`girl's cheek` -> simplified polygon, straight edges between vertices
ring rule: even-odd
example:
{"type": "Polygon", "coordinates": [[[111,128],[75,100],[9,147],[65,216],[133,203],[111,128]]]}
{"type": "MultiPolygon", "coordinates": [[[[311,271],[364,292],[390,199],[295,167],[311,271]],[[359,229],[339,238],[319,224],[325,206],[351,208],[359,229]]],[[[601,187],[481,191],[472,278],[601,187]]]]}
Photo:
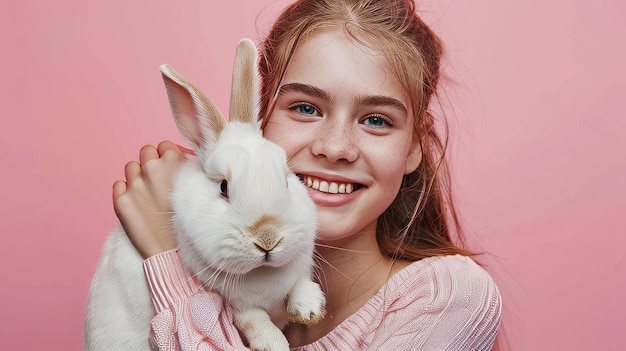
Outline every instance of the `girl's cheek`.
{"type": "Polygon", "coordinates": [[[277,117],[269,120],[264,131],[264,136],[269,140],[277,144],[287,151],[288,156],[299,143],[300,145],[307,137],[307,133],[311,131],[299,123],[295,122],[281,116],[274,116],[277,117]]]}

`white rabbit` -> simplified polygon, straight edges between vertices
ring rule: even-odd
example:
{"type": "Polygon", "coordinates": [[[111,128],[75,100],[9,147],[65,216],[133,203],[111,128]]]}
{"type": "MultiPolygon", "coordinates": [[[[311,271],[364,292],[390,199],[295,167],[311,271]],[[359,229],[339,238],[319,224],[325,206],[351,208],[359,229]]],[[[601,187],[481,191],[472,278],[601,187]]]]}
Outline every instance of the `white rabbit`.
{"type": "MultiPolygon", "coordinates": [[[[248,38],[239,42],[234,68],[230,110],[231,122],[226,122],[218,108],[201,92],[167,65],[161,67],[173,115],[180,132],[196,152],[177,172],[171,196],[174,229],[181,256],[186,264],[205,286],[218,292],[233,306],[235,324],[254,350],[289,350],[289,344],[280,329],[289,320],[306,324],[316,324],[324,315],[325,298],[318,284],[312,281],[313,254],[316,228],[315,207],[297,176],[289,170],[284,150],[262,137],[258,121],[258,76],[256,68],[257,53],[254,44],[248,38]]],[[[142,260],[119,225],[107,240],[89,291],[85,324],[85,350],[148,350],[149,325],[154,313],[142,267],[142,260]]]]}

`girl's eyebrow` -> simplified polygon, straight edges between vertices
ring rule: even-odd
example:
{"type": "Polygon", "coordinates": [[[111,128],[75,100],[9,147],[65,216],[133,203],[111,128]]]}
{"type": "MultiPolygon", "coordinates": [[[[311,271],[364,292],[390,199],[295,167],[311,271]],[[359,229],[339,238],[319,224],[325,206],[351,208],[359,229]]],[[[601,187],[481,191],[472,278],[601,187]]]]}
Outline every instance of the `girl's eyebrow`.
{"type": "MultiPolygon", "coordinates": [[[[406,106],[400,101],[394,98],[382,95],[368,95],[364,96],[357,96],[354,101],[356,106],[363,105],[368,105],[373,106],[377,105],[382,106],[389,106],[404,113],[408,112],[406,106]]],[[[300,93],[322,99],[326,101],[332,102],[333,100],[331,96],[326,91],[311,85],[299,83],[291,83],[280,86],[278,94],[279,95],[290,92],[295,92],[300,93]]]]}
{"type": "Polygon", "coordinates": [[[370,96],[357,96],[355,99],[355,103],[357,106],[360,105],[389,106],[398,110],[406,114],[407,110],[405,105],[400,101],[394,98],[382,95],[372,95],[370,96]]]}
{"type": "Polygon", "coordinates": [[[285,93],[292,92],[296,92],[319,98],[328,101],[332,101],[330,95],[325,91],[319,88],[315,87],[311,85],[298,83],[290,83],[281,86],[278,95],[281,95],[285,93]]]}

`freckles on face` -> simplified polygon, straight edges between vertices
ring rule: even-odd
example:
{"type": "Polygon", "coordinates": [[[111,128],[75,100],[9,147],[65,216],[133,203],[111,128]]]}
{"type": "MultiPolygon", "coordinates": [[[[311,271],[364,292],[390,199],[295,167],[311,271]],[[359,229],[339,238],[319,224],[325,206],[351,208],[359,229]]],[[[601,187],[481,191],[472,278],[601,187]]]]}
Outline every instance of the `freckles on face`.
{"type": "Polygon", "coordinates": [[[304,140],[315,138],[316,131],[312,128],[304,128],[294,123],[290,123],[290,121],[278,115],[276,116],[271,116],[263,130],[264,137],[282,147],[286,152],[288,159],[292,159],[305,144],[304,140]]]}
{"type": "Polygon", "coordinates": [[[387,65],[382,56],[358,45],[341,31],[315,33],[299,44],[285,73],[274,108],[264,129],[265,136],[285,149],[293,170],[311,180],[335,189],[349,187],[356,190],[351,193],[333,193],[325,187],[309,189],[309,193],[318,206],[321,237],[329,240],[345,237],[371,227],[395,198],[408,165],[407,161],[414,149],[411,105],[406,93],[387,65]]]}
{"type": "MultiPolygon", "coordinates": [[[[308,37],[296,48],[279,87],[276,101],[264,130],[264,135],[287,150],[289,156],[294,146],[294,141],[325,140],[325,144],[344,145],[355,144],[360,141],[367,145],[371,144],[386,145],[399,142],[400,146],[407,146],[407,139],[411,139],[412,119],[410,100],[400,83],[388,68],[383,56],[357,45],[340,31],[319,33],[308,37]],[[364,120],[370,116],[382,121],[381,128],[376,129],[374,125],[364,120]],[[330,122],[320,128],[317,118],[330,122]],[[393,122],[393,128],[385,130],[385,124],[393,122]],[[298,103],[306,104],[302,108],[296,107],[298,103]],[[385,136],[384,140],[373,136],[385,136]]],[[[398,149],[396,145],[394,155],[406,153],[406,147],[398,149]]]]}

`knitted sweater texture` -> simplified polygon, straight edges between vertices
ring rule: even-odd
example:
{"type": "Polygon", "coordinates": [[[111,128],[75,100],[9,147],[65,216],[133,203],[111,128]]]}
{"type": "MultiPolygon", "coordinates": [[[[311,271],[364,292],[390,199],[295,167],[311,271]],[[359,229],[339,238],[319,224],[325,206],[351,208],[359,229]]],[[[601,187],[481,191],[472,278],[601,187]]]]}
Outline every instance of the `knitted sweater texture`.
{"type": "MultiPolygon", "coordinates": [[[[493,345],[501,317],[501,298],[496,285],[488,273],[468,257],[456,255],[426,258],[411,264],[393,275],[379,291],[363,306],[326,335],[313,343],[292,349],[297,351],[348,350],[457,350],[461,351],[490,350],[493,345]]],[[[143,262],[157,316],[152,320],[150,340],[152,350],[247,350],[232,322],[232,310],[219,294],[204,290],[184,266],[176,250],[172,250],[150,258],[143,262]]]]}

